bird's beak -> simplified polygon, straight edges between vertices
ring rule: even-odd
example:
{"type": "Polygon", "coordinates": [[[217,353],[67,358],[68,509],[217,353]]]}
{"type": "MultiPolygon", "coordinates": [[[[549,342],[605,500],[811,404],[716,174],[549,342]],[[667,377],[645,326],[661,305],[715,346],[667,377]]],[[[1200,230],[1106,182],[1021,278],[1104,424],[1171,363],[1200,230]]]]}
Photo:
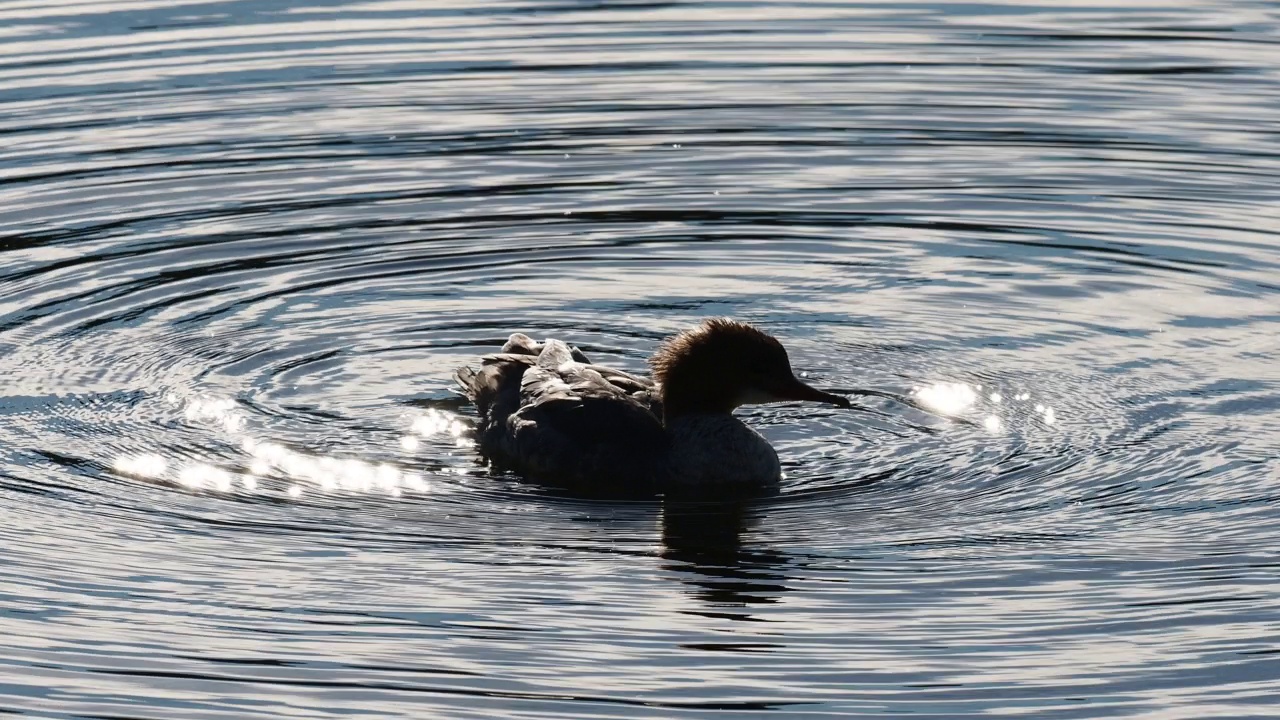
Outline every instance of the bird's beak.
{"type": "Polygon", "coordinates": [[[845,408],[851,407],[850,401],[845,397],[825,392],[807,384],[792,376],[788,381],[779,388],[775,389],[774,393],[779,400],[808,401],[825,403],[845,408]]]}

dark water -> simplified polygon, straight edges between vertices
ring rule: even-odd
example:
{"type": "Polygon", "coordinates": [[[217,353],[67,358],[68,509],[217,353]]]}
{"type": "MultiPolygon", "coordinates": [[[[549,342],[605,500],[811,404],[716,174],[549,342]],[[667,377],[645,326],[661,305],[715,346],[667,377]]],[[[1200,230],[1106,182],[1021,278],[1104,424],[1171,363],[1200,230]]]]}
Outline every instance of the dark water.
{"type": "Polygon", "coordinates": [[[135,2],[0,5],[0,712],[55,718],[897,718],[1017,714],[1037,718],[1256,718],[1280,716],[1280,6],[1273,2],[1159,4],[620,2],[135,2]],[[566,338],[608,361],[635,370],[660,338],[702,317],[724,313],[778,333],[812,383],[856,394],[859,411],[780,405],[743,413],[778,447],[788,477],[778,497],[720,507],[572,499],[485,471],[453,421],[449,372],[517,330],[566,338]]]}

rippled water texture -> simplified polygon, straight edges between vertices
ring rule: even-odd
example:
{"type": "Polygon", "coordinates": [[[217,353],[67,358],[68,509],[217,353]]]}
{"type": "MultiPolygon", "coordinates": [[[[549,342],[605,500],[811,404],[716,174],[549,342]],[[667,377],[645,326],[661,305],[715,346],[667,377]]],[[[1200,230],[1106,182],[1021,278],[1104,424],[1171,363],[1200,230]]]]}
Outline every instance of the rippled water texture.
{"type": "Polygon", "coordinates": [[[28,2],[0,3],[0,711],[54,718],[889,718],[1019,714],[1036,718],[1265,718],[1280,708],[1280,188],[1280,7],[1276,3],[616,2],[28,2]],[[710,314],[747,319],[779,335],[810,382],[854,396],[856,411],[782,404],[742,412],[779,450],[788,477],[776,496],[723,505],[597,501],[533,486],[477,464],[449,373],[517,330],[570,340],[598,359],[636,371],[660,338],[710,314]]]}

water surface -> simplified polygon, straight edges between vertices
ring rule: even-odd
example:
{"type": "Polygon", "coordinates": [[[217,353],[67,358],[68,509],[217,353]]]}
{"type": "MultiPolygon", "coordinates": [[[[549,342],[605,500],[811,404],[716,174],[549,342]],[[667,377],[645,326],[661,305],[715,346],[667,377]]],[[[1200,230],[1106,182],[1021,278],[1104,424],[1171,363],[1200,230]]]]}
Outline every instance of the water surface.
{"type": "Polygon", "coordinates": [[[1037,718],[1268,718],[1280,702],[1280,368],[1280,9],[1275,3],[619,2],[137,2],[0,6],[0,595],[0,711],[51,718],[769,718],[1029,716],[1037,718]],[[659,339],[708,315],[734,315],[779,335],[810,382],[852,394],[856,411],[783,404],[741,412],[777,446],[788,477],[776,497],[716,505],[600,501],[568,496],[487,470],[469,445],[449,374],[516,330],[573,341],[597,359],[637,371],[659,339]]]}

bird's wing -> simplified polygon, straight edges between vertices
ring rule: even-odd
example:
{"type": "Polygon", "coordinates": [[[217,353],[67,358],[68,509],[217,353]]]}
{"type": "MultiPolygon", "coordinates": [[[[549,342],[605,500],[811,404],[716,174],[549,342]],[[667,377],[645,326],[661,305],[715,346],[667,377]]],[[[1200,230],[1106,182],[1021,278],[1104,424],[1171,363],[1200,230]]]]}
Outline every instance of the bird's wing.
{"type": "Polygon", "coordinates": [[[555,363],[568,348],[548,342],[536,365],[525,370],[521,380],[519,409],[508,417],[502,452],[525,473],[555,478],[571,483],[580,478],[595,478],[612,475],[618,484],[650,483],[658,472],[655,464],[665,455],[667,439],[660,420],[647,405],[603,375],[597,367],[572,361],[555,363]]]}

